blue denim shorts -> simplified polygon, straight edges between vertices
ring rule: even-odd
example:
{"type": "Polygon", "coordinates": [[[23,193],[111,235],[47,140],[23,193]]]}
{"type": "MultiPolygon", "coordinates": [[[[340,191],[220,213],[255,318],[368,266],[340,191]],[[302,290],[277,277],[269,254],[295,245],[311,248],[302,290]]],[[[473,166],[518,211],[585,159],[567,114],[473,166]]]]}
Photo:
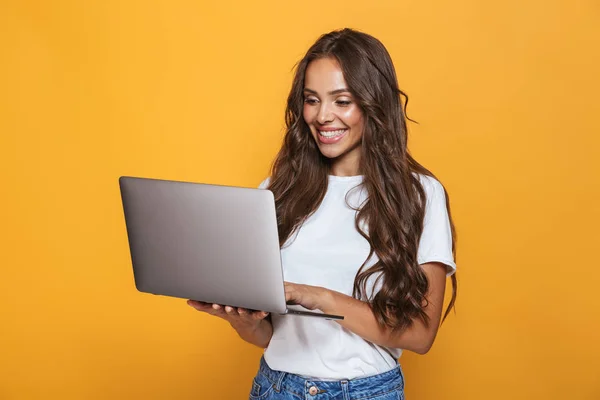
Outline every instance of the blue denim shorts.
{"type": "Polygon", "coordinates": [[[261,357],[259,370],[253,381],[249,400],[329,400],[333,399],[348,400],[404,400],[404,377],[400,365],[389,371],[377,375],[361,378],[333,381],[308,380],[301,376],[271,369],[261,357]]]}

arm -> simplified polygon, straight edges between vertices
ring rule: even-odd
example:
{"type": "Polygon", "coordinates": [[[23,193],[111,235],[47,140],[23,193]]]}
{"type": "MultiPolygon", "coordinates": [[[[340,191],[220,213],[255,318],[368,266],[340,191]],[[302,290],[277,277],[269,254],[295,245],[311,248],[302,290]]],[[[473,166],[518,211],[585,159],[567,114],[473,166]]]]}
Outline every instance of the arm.
{"type": "Polygon", "coordinates": [[[309,309],[319,309],[325,313],[343,315],[345,320],[335,321],[339,324],[368,341],[381,346],[405,349],[421,354],[427,353],[431,347],[436,336],[441,318],[445,289],[446,272],[445,265],[437,262],[421,264],[429,282],[429,290],[427,296],[429,303],[425,310],[430,319],[428,328],[419,320],[414,320],[412,326],[402,331],[393,333],[389,327],[381,328],[367,303],[338,292],[319,287],[286,283],[286,296],[288,300],[298,303],[309,309]]]}
{"type": "Polygon", "coordinates": [[[256,346],[262,348],[267,348],[272,336],[273,332],[272,324],[270,319],[262,319],[259,323],[255,328],[235,329],[238,334],[243,340],[256,346]]]}
{"type": "Polygon", "coordinates": [[[187,304],[199,311],[207,313],[211,315],[219,317],[229,322],[243,340],[247,342],[262,348],[266,348],[270,342],[273,332],[271,320],[269,313],[260,311],[250,311],[245,309],[206,303],[192,300],[188,300],[187,304]]]}

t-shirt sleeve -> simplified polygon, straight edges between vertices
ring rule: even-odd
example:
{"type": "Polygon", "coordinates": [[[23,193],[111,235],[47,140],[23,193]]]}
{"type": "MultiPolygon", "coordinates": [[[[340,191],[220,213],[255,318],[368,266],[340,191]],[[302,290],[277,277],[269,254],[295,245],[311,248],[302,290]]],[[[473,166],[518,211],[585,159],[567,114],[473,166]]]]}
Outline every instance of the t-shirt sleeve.
{"type": "Polygon", "coordinates": [[[268,177],[262,181],[259,185],[258,188],[261,189],[266,189],[268,186],[270,182],[270,177],[268,177]]]}
{"type": "Polygon", "coordinates": [[[418,249],[417,259],[419,264],[423,264],[429,262],[439,262],[446,265],[447,272],[447,276],[451,276],[456,270],[456,266],[452,252],[452,238],[450,222],[446,206],[446,199],[443,186],[440,182],[433,178],[428,176],[424,176],[421,180],[426,194],[426,206],[423,230],[418,249]]]}

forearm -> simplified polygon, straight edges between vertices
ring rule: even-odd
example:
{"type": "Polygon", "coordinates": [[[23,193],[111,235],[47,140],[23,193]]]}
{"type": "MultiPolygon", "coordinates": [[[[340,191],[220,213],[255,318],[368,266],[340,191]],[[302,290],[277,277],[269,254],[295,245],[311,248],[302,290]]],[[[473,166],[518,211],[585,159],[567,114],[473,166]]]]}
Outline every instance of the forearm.
{"type": "Polygon", "coordinates": [[[421,354],[426,353],[431,346],[437,332],[437,323],[434,327],[435,320],[428,329],[421,321],[415,320],[411,326],[400,332],[392,332],[391,328],[380,326],[370,307],[367,303],[341,293],[333,291],[328,291],[328,296],[330,296],[330,300],[321,310],[325,313],[345,316],[343,320],[336,320],[340,325],[370,342],[385,347],[406,349],[421,354]]]}
{"type": "Polygon", "coordinates": [[[255,329],[236,329],[236,331],[241,338],[245,341],[259,347],[263,349],[267,347],[271,339],[273,332],[271,321],[268,319],[262,319],[255,329]]]}

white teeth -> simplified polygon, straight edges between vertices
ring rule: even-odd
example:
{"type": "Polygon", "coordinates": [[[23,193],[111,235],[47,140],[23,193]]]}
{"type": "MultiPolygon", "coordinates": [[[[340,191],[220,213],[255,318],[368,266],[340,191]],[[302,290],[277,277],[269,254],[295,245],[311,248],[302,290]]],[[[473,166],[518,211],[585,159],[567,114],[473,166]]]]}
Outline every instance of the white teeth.
{"type": "Polygon", "coordinates": [[[329,131],[319,131],[319,134],[325,137],[330,138],[341,135],[342,134],[347,130],[345,129],[339,129],[341,130],[329,131]]]}

